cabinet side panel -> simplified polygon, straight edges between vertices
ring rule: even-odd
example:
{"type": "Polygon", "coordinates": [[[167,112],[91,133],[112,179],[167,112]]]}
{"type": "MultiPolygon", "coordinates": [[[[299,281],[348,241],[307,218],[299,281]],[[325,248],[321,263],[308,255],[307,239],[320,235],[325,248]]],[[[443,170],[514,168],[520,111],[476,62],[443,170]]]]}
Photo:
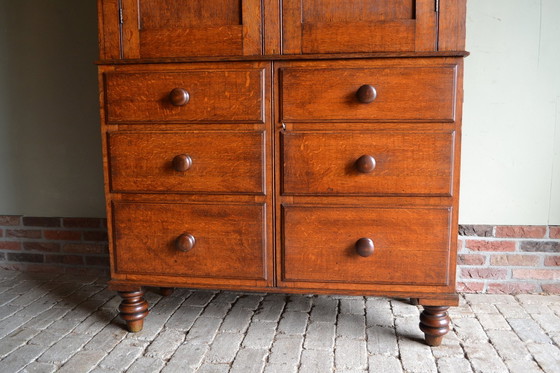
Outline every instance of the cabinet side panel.
{"type": "Polygon", "coordinates": [[[465,49],[465,36],[466,0],[440,0],[439,23],[439,30],[438,51],[461,51],[465,49]]]}

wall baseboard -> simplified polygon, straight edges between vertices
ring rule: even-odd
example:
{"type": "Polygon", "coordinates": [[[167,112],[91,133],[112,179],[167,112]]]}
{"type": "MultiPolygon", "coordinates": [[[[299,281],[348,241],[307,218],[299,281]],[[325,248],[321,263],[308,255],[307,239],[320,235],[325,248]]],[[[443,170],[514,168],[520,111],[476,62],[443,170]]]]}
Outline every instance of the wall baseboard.
{"type": "MultiPolygon", "coordinates": [[[[541,293],[560,294],[560,226],[504,226],[482,225],[460,225],[459,230],[458,265],[457,272],[457,290],[462,293],[501,293],[505,294],[528,293],[541,293]]],[[[13,215],[0,215],[0,268],[28,271],[44,271],[100,274],[109,272],[109,261],[106,220],[98,218],[74,218],[36,217],[13,215]]]]}

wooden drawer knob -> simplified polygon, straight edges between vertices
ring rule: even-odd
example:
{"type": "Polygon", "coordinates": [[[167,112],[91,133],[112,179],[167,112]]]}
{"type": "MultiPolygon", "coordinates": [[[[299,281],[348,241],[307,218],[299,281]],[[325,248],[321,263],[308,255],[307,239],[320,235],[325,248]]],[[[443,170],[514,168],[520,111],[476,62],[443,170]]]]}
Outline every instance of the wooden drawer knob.
{"type": "Polygon", "coordinates": [[[356,251],[360,256],[364,257],[368,257],[373,254],[374,250],[374,245],[373,241],[369,238],[361,238],[356,242],[355,247],[356,251]]]}
{"type": "Polygon", "coordinates": [[[185,154],[181,154],[174,157],[172,163],[173,169],[178,172],[184,172],[191,168],[192,164],[192,159],[189,155],[185,154]]]}
{"type": "Polygon", "coordinates": [[[376,165],[376,161],[374,157],[370,155],[362,155],[355,163],[356,169],[361,173],[370,173],[375,169],[376,165]]]}
{"type": "Polygon", "coordinates": [[[195,246],[196,240],[194,236],[188,233],[185,233],[181,235],[175,240],[175,248],[180,251],[186,252],[191,250],[195,246]]]}
{"type": "Polygon", "coordinates": [[[356,95],[358,99],[361,103],[370,103],[374,101],[376,99],[377,95],[376,88],[371,85],[362,85],[358,90],[356,94],[356,95]]]}
{"type": "Polygon", "coordinates": [[[171,102],[174,106],[182,106],[186,105],[189,101],[190,99],[190,95],[188,91],[182,88],[175,88],[170,92],[169,97],[169,98],[171,102]]]}

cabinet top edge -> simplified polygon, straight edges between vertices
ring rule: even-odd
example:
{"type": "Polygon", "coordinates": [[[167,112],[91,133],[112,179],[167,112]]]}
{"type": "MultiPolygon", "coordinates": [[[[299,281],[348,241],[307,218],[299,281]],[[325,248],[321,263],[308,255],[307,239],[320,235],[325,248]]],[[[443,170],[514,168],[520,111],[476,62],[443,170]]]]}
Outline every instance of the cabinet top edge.
{"type": "Polygon", "coordinates": [[[278,61],[301,60],[361,59],[372,58],[408,58],[431,57],[467,57],[470,53],[466,51],[443,51],[433,52],[388,52],[366,53],[338,54],[317,54],[295,55],[265,55],[243,56],[190,57],[170,58],[132,59],[105,59],[96,61],[96,65],[134,64],[167,63],[200,62],[254,61],[278,61]]]}

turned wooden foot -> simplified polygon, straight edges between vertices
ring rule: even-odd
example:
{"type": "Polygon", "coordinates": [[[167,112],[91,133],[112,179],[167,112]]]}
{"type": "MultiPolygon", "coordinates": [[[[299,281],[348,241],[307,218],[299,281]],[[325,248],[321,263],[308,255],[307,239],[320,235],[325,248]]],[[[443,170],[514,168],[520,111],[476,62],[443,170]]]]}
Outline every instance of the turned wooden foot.
{"type": "Polygon", "coordinates": [[[160,293],[161,295],[166,297],[172,295],[174,291],[174,288],[170,287],[161,287],[160,289],[160,293]]]}
{"type": "Polygon", "coordinates": [[[130,332],[138,332],[142,330],[143,326],[143,320],[148,314],[148,304],[143,297],[145,292],[142,289],[134,291],[119,291],[119,295],[123,298],[119,308],[120,313],[119,316],[126,322],[127,328],[130,332]]]}
{"type": "Polygon", "coordinates": [[[424,309],[420,316],[420,328],[425,335],[425,341],[430,346],[438,346],[442,343],[443,336],[449,332],[450,320],[447,311],[449,307],[445,306],[424,306],[424,309]]]}

